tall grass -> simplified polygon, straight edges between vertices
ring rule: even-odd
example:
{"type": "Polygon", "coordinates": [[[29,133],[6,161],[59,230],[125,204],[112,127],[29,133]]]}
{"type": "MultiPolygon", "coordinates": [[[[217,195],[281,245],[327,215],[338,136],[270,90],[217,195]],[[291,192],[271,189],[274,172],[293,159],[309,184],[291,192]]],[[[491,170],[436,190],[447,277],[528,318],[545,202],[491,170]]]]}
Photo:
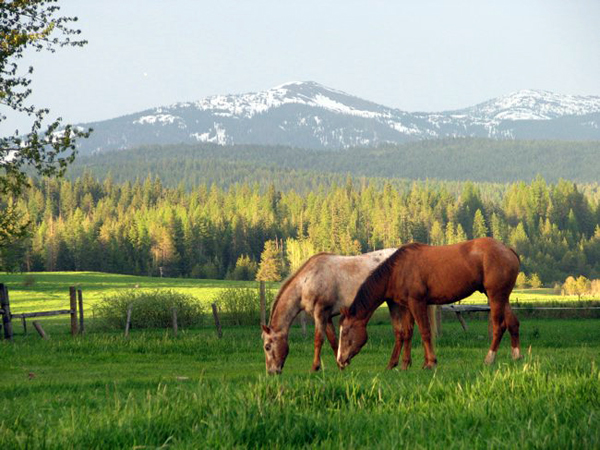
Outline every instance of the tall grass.
{"type": "Polygon", "coordinates": [[[93,333],[82,337],[56,336],[45,342],[34,336],[17,336],[13,344],[0,343],[0,356],[3,387],[0,391],[0,449],[27,448],[303,448],[572,448],[595,449],[600,445],[600,374],[598,368],[600,333],[597,321],[534,320],[521,322],[522,336],[526,357],[524,361],[511,362],[509,344],[505,339],[494,368],[482,365],[488,344],[486,322],[473,321],[467,334],[455,323],[447,324],[437,342],[438,370],[425,372],[419,368],[424,355],[417,335],[414,344],[414,366],[406,372],[383,370],[394,340],[390,325],[369,326],[369,342],[344,373],[336,370],[332,350],[323,349],[324,373],[308,374],[312,356],[312,339],[304,339],[296,327],[290,334],[290,354],[282,377],[266,377],[259,326],[226,328],[223,339],[216,339],[213,329],[187,330],[176,340],[163,330],[134,330],[129,341],[116,333],[93,333]]]}

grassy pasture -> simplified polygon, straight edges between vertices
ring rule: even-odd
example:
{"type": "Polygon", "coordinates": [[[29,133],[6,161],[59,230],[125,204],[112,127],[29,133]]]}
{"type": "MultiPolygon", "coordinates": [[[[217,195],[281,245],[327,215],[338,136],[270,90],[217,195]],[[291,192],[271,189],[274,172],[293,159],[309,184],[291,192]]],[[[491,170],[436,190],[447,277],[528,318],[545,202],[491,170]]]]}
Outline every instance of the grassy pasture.
{"type": "MultiPolygon", "coordinates": [[[[174,339],[168,330],[134,331],[127,341],[121,333],[97,331],[91,322],[87,336],[70,338],[67,316],[46,321],[52,339],[43,342],[34,332],[24,337],[16,321],[14,343],[0,342],[0,448],[177,448],[448,448],[600,448],[600,322],[596,319],[521,319],[521,331],[525,360],[511,361],[508,335],[504,338],[495,367],[485,367],[482,362],[488,347],[487,320],[468,319],[469,333],[464,333],[456,321],[444,321],[443,334],[436,346],[439,364],[435,371],[422,371],[423,352],[417,332],[413,344],[413,367],[407,371],[384,371],[394,340],[385,314],[369,325],[370,341],[345,372],[338,372],[331,348],[324,348],[322,374],[308,374],[313,350],[311,334],[304,338],[298,328],[291,329],[290,354],[282,377],[266,377],[259,327],[226,328],[220,341],[211,327],[184,330],[174,339]]],[[[249,283],[133,277],[92,273],[66,274],[37,274],[34,286],[22,287],[23,275],[1,276],[9,286],[14,311],[62,308],[68,303],[66,287],[77,283],[83,288],[86,301],[92,304],[104,295],[139,283],[140,288],[166,287],[193,293],[204,302],[222,288],[249,283]]]]}
{"type": "Polygon", "coordinates": [[[332,351],[325,349],[322,374],[309,374],[313,343],[293,329],[289,359],[282,377],[264,376],[264,363],[258,327],[226,329],[224,339],[218,340],[211,329],[186,330],[175,340],[167,331],[135,332],[128,341],[117,333],[98,333],[76,338],[56,332],[49,341],[41,341],[36,335],[16,336],[14,344],[0,343],[0,373],[3,381],[0,393],[0,448],[224,448],[241,447],[264,448],[307,447],[334,448],[597,448],[600,444],[600,329],[597,320],[533,320],[523,323],[522,334],[525,351],[532,346],[524,361],[510,361],[508,339],[504,341],[495,366],[490,368],[482,364],[487,345],[485,321],[472,321],[467,335],[454,323],[447,324],[437,346],[439,366],[434,372],[419,369],[424,355],[416,335],[412,368],[406,372],[383,370],[391,350],[393,336],[388,324],[369,326],[370,341],[343,374],[336,370],[332,351]]]}
{"type": "MultiPolygon", "coordinates": [[[[83,290],[86,307],[92,307],[104,296],[110,295],[122,289],[130,289],[137,286],[141,289],[167,288],[196,296],[201,302],[210,303],[220,290],[232,287],[256,287],[258,283],[250,281],[213,280],[175,278],[156,278],[92,272],[43,272],[41,273],[13,274],[0,274],[0,281],[6,284],[10,290],[12,311],[16,313],[20,312],[62,309],[68,306],[68,287],[74,285],[83,290]],[[28,280],[34,283],[28,286],[28,280]]],[[[538,289],[525,289],[512,291],[511,303],[542,304],[540,303],[569,303],[578,301],[577,297],[566,297],[553,294],[552,289],[542,288],[538,289]]],[[[486,303],[486,297],[478,291],[461,303],[486,303]]],[[[275,282],[270,288],[276,289],[280,286],[275,282]]],[[[583,301],[600,299],[582,298],[583,301]]]]}

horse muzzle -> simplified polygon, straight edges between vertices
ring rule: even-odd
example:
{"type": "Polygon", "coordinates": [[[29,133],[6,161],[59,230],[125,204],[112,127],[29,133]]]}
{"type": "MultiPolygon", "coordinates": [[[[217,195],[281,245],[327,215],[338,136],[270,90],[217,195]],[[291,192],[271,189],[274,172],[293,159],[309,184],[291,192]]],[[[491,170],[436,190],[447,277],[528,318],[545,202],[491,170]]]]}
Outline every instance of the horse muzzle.
{"type": "Polygon", "coordinates": [[[338,366],[340,370],[344,370],[350,363],[350,359],[348,358],[343,361],[339,360],[336,360],[338,366]]]}

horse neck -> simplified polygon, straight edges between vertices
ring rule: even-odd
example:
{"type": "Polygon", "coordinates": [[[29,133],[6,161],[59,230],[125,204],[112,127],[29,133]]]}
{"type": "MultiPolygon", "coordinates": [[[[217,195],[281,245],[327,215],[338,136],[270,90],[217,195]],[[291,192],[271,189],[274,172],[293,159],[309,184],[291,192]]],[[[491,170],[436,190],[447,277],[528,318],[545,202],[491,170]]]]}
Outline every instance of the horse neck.
{"type": "Polygon", "coordinates": [[[274,331],[287,333],[293,321],[301,310],[301,295],[299,295],[298,290],[295,286],[295,283],[291,283],[280,296],[271,316],[269,325],[274,331]]]}
{"type": "Polygon", "coordinates": [[[370,301],[368,307],[358,310],[355,316],[358,319],[365,319],[369,321],[374,313],[385,300],[385,298],[382,294],[381,296],[377,296],[370,301]]]}
{"type": "Polygon", "coordinates": [[[388,285],[391,277],[393,277],[394,265],[385,272],[375,275],[376,272],[374,271],[367,279],[360,288],[354,301],[350,309],[352,315],[358,319],[365,319],[369,320],[377,309],[386,299],[386,293],[388,289],[388,285]],[[376,275],[377,279],[372,279],[376,275]]]}

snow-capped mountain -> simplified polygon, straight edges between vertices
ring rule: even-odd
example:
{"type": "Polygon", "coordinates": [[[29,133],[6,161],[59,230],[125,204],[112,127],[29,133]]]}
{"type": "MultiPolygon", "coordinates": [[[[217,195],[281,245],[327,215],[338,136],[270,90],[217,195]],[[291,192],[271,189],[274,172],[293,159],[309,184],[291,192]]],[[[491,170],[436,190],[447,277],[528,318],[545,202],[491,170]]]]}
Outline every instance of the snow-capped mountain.
{"type": "Polygon", "coordinates": [[[600,97],[560,95],[544,91],[524,90],[460,110],[435,113],[411,113],[373,103],[314,82],[290,82],[262,92],[237,95],[218,95],[194,102],[177,103],[110,120],[89,124],[95,130],[90,139],[80,142],[83,153],[122,149],[142,145],[208,142],[223,145],[241,144],[284,145],[309,148],[339,149],[355,146],[370,146],[385,142],[401,143],[410,140],[456,136],[468,136],[517,139],[600,139],[600,97]]]}

